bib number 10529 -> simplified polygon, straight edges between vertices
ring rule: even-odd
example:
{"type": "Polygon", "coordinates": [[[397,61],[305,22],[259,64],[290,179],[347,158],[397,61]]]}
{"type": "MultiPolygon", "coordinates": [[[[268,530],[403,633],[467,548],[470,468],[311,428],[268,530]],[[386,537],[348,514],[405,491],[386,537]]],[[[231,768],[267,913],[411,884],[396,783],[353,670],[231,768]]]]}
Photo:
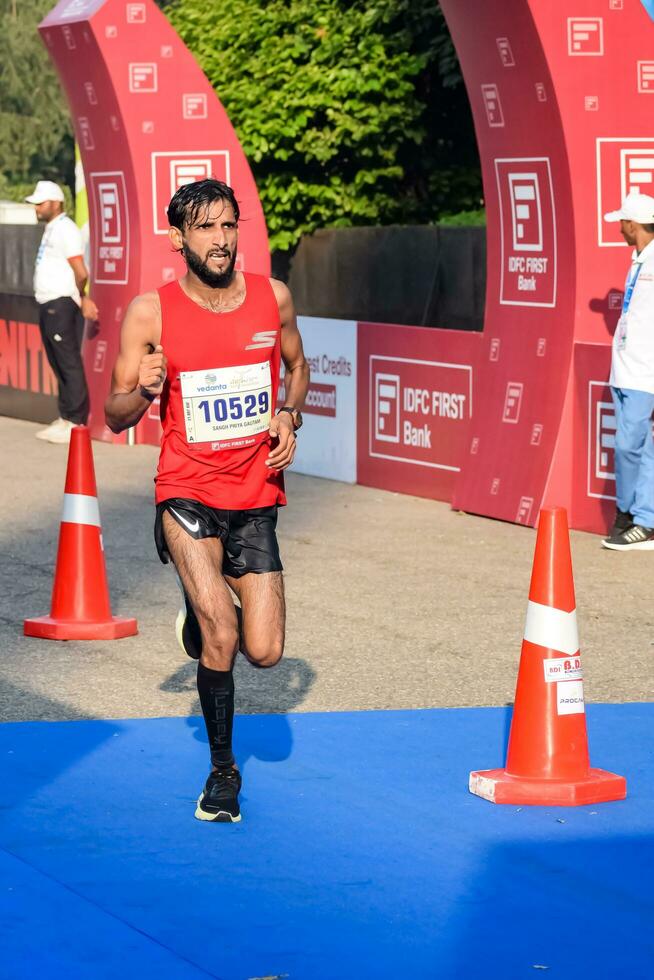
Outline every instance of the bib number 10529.
{"type": "Polygon", "coordinates": [[[210,443],[213,449],[234,448],[252,445],[266,436],[270,425],[272,392],[270,362],[193,372],[180,372],[180,383],[187,442],[194,444],[210,443]]]}
{"type": "Polygon", "coordinates": [[[252,419],[269,413],[270,403],[269,393],[266,389],[256,394],[251,393],[241,396],[232,396],[228,398],[218,398],[211,400],[204,399],[197,404],[197,411],[204,413],[204,422],[224,422],[229,419],[237,421],[243,418],[252,419]]]}

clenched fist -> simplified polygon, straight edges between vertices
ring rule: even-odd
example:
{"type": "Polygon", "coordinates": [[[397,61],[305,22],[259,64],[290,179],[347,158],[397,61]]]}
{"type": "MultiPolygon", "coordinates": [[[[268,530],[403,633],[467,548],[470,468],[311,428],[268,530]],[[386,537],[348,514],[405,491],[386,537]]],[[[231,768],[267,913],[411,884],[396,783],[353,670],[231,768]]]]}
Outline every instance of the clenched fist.
{"type": "Polygon", "coordinates": [[[84,318],[91,321],[96,322],[99,320],[99,311],[97,306],[91,298],[87,296],[83,296],[81,300],[81,311],[84,318]]]}
{"type": "Polygon", "coordinates": [[[139,367],[138,387],[154,397],[161,394],[166,375],[167,360],[161,345],[157,345],[153,353],[144,355],[141,360],[139,367]]]}

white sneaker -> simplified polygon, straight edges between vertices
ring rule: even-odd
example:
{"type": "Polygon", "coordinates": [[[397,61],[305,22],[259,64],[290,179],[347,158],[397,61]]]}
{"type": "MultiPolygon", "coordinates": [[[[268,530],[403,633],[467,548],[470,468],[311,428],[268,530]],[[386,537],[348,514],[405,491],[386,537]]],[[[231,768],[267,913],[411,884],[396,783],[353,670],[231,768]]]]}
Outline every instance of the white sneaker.
{"type": "Polygon", "coordinates": [[[75,424],[71,421],[62,418],[58,418],[47,427],[47,428],[36,433],[36,438],[52,443],[63,444],[69,444],[71,436],[71,431],[75,424]]]}
{"type": "Polygon", "coordinates": [[[47,441],[48,438],[52,431],[60,427],[65,420],[63,418],[59,417],[52,422],[48,427],[36,433],[36,438],[47,441]]]}

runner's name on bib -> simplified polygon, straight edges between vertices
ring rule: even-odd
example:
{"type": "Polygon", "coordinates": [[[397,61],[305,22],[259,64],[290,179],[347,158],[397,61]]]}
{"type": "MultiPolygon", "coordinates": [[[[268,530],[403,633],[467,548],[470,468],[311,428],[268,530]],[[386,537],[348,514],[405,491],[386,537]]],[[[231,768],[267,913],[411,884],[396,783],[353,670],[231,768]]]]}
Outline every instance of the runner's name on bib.
{"type": "Polygon", "coordinates": [[[237,448],[254,444],[262,434],[268,431],[271,419],[271,376],[270,361],[260,363],[198,371],[179,372],[187,442],[193,444],[212,443],[214,449],[237,448]]]}

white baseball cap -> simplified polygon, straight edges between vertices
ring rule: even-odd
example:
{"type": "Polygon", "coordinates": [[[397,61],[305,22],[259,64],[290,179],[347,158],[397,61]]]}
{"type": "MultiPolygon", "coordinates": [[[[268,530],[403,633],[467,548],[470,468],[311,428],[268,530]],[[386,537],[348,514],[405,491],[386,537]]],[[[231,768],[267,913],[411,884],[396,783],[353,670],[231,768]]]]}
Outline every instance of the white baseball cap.
{"type": "Polygon", "coordinates": [[[632,192],[625,197],[619,210],[604,214],[604,220],[608,221],[629,220],[641,224],[654,224],[654,197],[636,192],[632,192]]]}
{"type": "Polygon", "coordinates": [[[55,201],[64,202],[65,199],[63,191],[59,185],[51,181],[46,180],[42,180],[37,182],[34,192],[29,196],[25,198],[26,202],[34,205],[43,203],[47,201],[55,201]]]}

